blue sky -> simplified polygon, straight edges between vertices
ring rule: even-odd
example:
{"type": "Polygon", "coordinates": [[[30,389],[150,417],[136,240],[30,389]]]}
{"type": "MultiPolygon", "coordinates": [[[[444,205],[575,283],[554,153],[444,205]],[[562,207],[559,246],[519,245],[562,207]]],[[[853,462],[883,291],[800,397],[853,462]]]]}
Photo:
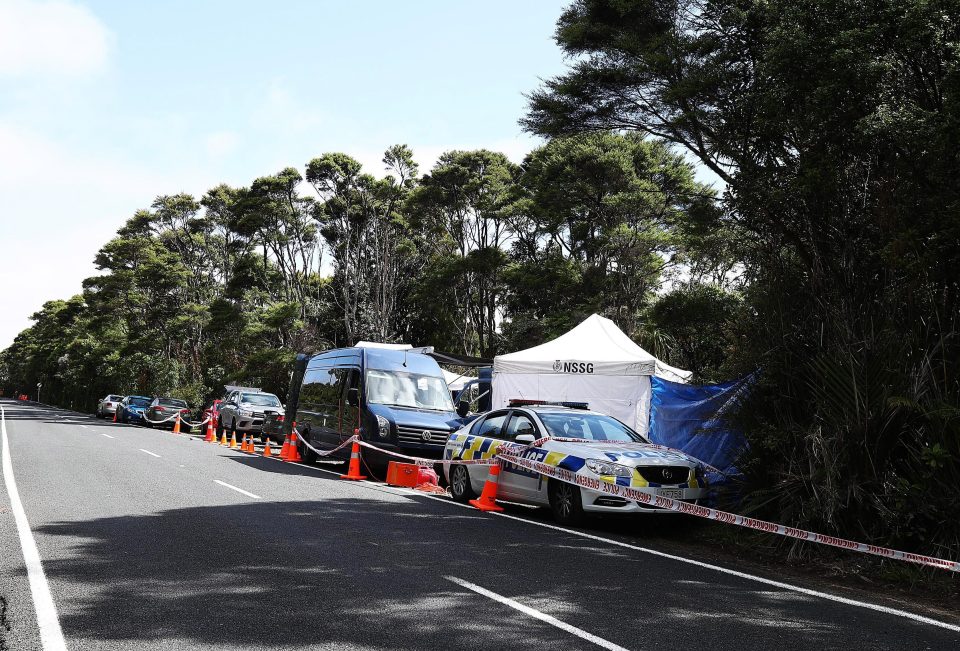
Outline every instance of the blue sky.
{"type": "Polygon", "coordinates": [[[517,121],[526,106],[523,96],[541,79],[561,72],[565,63],[551,36],[565,0],[531,0],[306,1],[264,2],[212,1],[0,0],[0,349],[8,345],[45,301],[79,293],[82,279],[96,273],[92,261],[97,250],[136,209],[148,206],[156,195],[187,191],[198,195],[219,182],[241,185],[290,165],[299,167],[326,151],[345,151],[379,174],[382,150],[394,143],[410,144],[422,168],[428,168],[443,150],[483,147],[500,150],[517,161],[538,141],[520,132],[517,121]]]}

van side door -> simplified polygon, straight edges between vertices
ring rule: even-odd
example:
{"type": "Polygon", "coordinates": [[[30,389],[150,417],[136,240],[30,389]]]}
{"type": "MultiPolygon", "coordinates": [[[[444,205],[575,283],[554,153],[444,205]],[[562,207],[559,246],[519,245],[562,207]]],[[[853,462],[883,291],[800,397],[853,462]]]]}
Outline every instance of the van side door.
{"type": "Polygon", "coordinates": [[[318,365],[306,369],[300,390],[294,419],[297,423],[298,432],[306,437],[307,441],[315,447],[323,446],[321,435],[324,425],[323,404],[323,392],[328,388],[330,365],[318,365]]]}
{"type": "Polygon", "coordinates": [[[349,404],[348,395],[350,388],[356,388],[359,392],[361,389],[361,382],[360,369],[356,367],[346,369],[340,399],[340,436],[341,442],[352,436],[355,430],[360,427],[360,423],[359,414],[360,406],[352,406],[349,404]]]}

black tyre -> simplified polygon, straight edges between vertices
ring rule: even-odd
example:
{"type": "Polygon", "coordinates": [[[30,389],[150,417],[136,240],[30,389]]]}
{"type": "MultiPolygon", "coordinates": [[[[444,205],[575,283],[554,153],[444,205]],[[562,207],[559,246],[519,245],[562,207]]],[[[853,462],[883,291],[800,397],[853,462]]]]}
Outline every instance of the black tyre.
{"type": "Polygon", "coordinates": [[[452,498],[456,501],[463,503],[476,498],[477,496],[472,487],[469,476],[469,472],[466,466],[458,464],[452,466],[450,473],[450,489],[452,498]]]}
{"type": "Polygon", "coordinates": [[[581,492],[579,486],[551,479],[548,488],[549,503],[554,519],[558,524],[571,526],[580,524],[583,520],[584,514],[582,505],[581,492]]]}
{"type": "Polygon", "coordinates": [[[313,450],[306,446],[300,437],[298,436],[297,446],[303,462],[309,464],[313,464],[318,460],[318,455],[313,450]]]}

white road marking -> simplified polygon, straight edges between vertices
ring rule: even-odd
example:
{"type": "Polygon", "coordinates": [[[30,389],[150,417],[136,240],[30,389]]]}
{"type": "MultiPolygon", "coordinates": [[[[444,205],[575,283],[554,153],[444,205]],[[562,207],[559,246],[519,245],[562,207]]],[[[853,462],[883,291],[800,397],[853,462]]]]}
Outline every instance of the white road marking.
{"type": "Polygon", "coordinates": [[[0,435],[2,435],[2,470],[7,491],[17,527],[30,586],[36,612],[42,647],[44,651],[66,651],[67,647],[60,625],[54,601],[43,570],[39,552],[32,534],[15,482],[5,422],[5,412],[0,405],[0,435]]]}
{"type": "Polygon", "coordinates": [[[157,458],[161,458],[161,455],[159,455],[148,450],[144,449],[140,449],[140,451],[155,457],[157,458]]]}
{"type": "Polygon", "coordinates": [[[581,629],[566,623],[538,610],[524,605],[512,599],[488,590],[482,587],[462,579],[451,576],[445,576],[446,579],[460,586],[512,608],[539,620],[549,624],[608,650],[613,651],[628,651],[626,648],[587,632],[581,629]]]}
{"type": "Polygon", "coordinates": [[[213,480],[214,482],[252,498],[257,499],[262,499],[261,497],[232,485],[222,481],[218,480],[213,480]]]}
{"type": "Polygon", "coordinates": [[[103,433],[99,433],[103,436],[112,439],[116,438],[108,434],[103,433]]]}

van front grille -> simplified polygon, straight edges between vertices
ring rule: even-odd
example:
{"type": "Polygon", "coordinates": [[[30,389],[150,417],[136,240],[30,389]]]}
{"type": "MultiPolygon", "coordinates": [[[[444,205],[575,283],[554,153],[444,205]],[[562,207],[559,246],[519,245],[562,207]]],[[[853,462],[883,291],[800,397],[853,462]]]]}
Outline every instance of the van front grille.
{"type": "Polygon", "coordinates": [[[398,426],[398,432],[397,439],[400,444],[407,443],[412,443],[424,445],[433,446],[440,448],[444,447],[449,436],[450,432],[446,430],[435,429],[431,428],[420,428],[404,426],[398,426]]]}

